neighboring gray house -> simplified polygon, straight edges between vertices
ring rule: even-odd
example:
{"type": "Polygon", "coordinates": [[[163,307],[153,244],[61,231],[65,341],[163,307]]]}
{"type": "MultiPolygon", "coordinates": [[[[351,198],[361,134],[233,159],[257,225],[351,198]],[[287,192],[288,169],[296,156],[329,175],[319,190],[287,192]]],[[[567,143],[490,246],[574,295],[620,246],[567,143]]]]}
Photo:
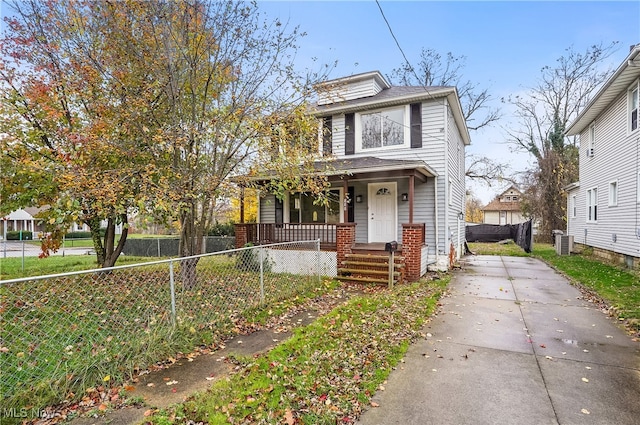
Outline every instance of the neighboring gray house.
{"type": "Polygon", "coordinates": [[[640,44],[632,47],[628,56],[566,131],[569,136],[580,135],[579,181],[568,186],[567,233],[573,237],[574,243],[594,248],[595,253],[637,268],[640,264],[640,129],[638,117],[638,110],[640,103],[640,44]]]}
{"type": "Polygon", "coordinates": [[[361,249],[369,253],[377,249],[383,249],[386,242],[397,241],[407,262],[406,276],[411,280],[425,273],[428,265],[434,268],[447,269],[452,259],[458,258],[463,251],[465,198],[465,147],[471,142],[455,87],[392,87],[379,72],[374,71],[325,82],[319,86],[319,99],[314,109],[323,133],[319,166],[329,161],[332,201],[327,208],[315,206],[311,197],[303,193],[289,193],[283,203],[270,194],[260,199],[257,232],[248,227],[247,242],[257,238],[272,241],[292,239],[294,234],[300,237],[320,237],[326,249],[337,251],[338,269],[344,264],[345,256],[361,249]],[[352,240],[342,240],[350,231],[352,240]]]}

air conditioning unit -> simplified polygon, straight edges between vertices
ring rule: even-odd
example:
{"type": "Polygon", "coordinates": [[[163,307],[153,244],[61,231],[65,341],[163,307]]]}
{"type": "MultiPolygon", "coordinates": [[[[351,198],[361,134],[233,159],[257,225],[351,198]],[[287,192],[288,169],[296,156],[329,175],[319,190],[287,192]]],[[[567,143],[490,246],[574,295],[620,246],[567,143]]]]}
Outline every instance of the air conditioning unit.
{"type": "Polygon", "coordinates": [[[594,148],[588,148],[587,151],[587,157],[593,157],[594,155],[594,148]]]}
{"type": "Polygon", "coordinates": [[[556,254],[560,255],[569,255],[573,251],[574,235],[557,235],[555,241],[556,254]]]}

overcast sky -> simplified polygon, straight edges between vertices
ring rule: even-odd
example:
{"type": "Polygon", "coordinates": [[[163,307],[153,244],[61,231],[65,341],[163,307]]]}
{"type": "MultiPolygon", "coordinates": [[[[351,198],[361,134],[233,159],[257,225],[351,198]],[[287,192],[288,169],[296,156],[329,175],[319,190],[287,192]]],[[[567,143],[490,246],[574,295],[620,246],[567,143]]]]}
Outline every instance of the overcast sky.
{"type": "MultiPolygon", "coordinates": [[[[433,49],[444,55],[448,52],[467,58],[463,77],[489,90],[495,100],[494,106],[500,106],[500,99],[536,85],[542,66],[552,66],[570,45],[579,53],[594,44],[617,41],[619,48],[609,61],[616,68],[628,54],[630,46],[640,42],[640,1],[513,1],[381,1],[380,5],[402,49],[410,61],[416,64],[422,47],[433,49]]],[[[314,67],[312,57],[319,63],[331,63],[337,60],[338,64],[330,76],[335,78],[379,69],[385,75],[403,63],[403,57],[391,34],[375,1],[271,1],[261,0],[258,7],[270,17],[278,17],[292,26],[299,25],[307,34],[301,41],[297,60],[301,67],[314,67]]],[[[466,152],[509,160],[515,172],[526,169],[529,159],[527,154],[514,155],[504,143],[504,132],[500,129],[509,125],[511,118],[509,110],[503,110],[505,115],[499,124],[488,130],[471,133],[472,144],[466,152]]],[[[472,184],[472,191],[486,204],[505,187],[507,183],[489,188],[472,184]]]]}

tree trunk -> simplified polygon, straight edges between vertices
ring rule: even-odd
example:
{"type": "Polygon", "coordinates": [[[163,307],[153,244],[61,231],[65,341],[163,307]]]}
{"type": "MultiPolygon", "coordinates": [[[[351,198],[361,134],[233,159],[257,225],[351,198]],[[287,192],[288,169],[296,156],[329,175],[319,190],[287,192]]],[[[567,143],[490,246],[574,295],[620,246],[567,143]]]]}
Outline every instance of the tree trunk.
{"type": "Polygon", "coordinates": [[[115,245],[116,232],[115,234],[116,222],[113,217],[107,220],[107,225],[103,242],[100,234],[101,226],[101,220],[97,218],[91,219],[86,223],[89,227],[99,267],[104,268],[113,267],[122,251],[127,238],[128,233],[127,218],[126,214],[120,214],[120,220],[123,226],[122,233],[117,245],[115,245]]]}

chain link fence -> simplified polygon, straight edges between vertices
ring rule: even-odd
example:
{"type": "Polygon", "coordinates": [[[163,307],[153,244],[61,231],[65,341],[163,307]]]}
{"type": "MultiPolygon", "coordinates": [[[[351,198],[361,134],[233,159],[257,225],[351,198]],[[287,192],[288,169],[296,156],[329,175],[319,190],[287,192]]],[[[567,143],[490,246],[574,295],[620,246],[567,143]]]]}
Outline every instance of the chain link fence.
{"type": "Polygon", "coordinates": [[[232,331],[236,319],[249,317],[259,309],[279,300],[290,298],[317,287],[321,277],[330,273],[335,265],[327,262],[321,254],[319,241],[306,241],[236,249],[212,254],[82,272],[0,281],[0,367],[1,413],[29,407],[42,407],[82,397],[87,388],[124,381],[134,373],[180,352],[189,352],[198,346],[218,343],[232,331]]]}

